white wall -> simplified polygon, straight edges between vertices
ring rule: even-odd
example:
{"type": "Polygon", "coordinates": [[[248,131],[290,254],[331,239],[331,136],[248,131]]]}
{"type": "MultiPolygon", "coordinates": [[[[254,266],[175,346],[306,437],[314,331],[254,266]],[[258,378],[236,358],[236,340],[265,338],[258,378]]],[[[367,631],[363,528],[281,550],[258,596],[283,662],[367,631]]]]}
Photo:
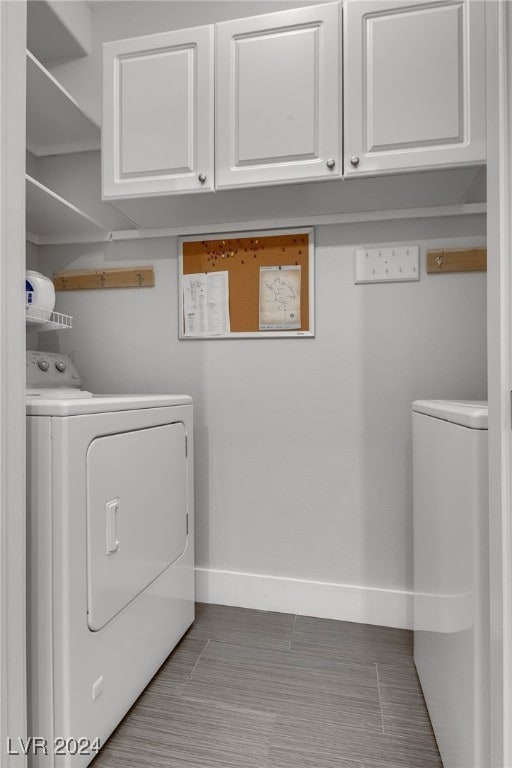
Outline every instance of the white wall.
{"type": "Polygon", "coordinates": [[[25,261],[27,269],[37,270],[38,266],[38,262],[39,250],[37,246],[30,242],[26,240],[26,257],[25,261]]]}
{"type": "Polygon", "coordinates": [[[96,265],[155,264],[156,287],[152,289],[59,293],[57,308],[76,317],[73,331],[40,335],[40,346],[72,353],[87,388],[97,392],[189,392],[195,399],[197,561],[200,595],[208,600],[403,625],[409,623],[408,591],[412,588],[410,403],[417,398],[486,398],[486,281],[483,273],[427,276],[424,272],[425,248],[484,245],[482,216],[324,227],[316,231],[316,339],[177,341],[177,240],[172,238],[92,246],[41,247],[39,265],[41,271],[96,265]],[[353,284],[353,253],[355,245],[419,243],[423,268],[419,283],[360,285],[353,284]],[[276,578],[254,580],[224,572],[241,572],[276,578]],[[356,587],[311,585],[308,581],[356,587]]]}

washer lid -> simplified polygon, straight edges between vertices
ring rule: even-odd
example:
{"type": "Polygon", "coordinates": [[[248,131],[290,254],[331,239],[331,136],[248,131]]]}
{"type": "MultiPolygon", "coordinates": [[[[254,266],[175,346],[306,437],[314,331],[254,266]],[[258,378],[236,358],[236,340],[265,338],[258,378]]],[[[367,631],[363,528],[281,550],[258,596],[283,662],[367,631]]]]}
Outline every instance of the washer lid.
{"type": "Polygon", "coordinates": [[[26,409],[27,415],[49,416],[61,417],[91,414],[164,407],[188,404],[192,403],[192,398],[187,395],[91,395],[85,398],[53,399],[42,396],[26,398],[26,409]]]}
{"type": "Polygon", "coordinates": [[[424,414],[470,428],[484,430],[488,428],[488,408],[487,401],[472,401],[428,400],[419,400],[412,403],[412,411],[424,414]]]}
{"type": "Polygon", "coordinates": [[[89,398],[93,396],[91,392],[84,390],[72,388],[41,388],[27,387],[26,392],[27,401],[32,398],[38,398],[46,400],[51,399],[61,399],[89,398]]]}

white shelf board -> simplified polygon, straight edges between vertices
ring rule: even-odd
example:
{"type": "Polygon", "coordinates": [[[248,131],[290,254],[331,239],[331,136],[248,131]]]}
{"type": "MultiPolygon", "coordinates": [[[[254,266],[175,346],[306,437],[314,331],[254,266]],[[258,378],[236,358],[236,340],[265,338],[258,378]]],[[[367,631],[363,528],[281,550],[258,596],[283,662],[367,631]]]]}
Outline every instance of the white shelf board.
{"type": "Polygon", "coordinates": [[[101,144],[101,131],[99,126],[83,111],[72,97],[31,53],[27,50],[27,149],[37,157],[99,149],[101,144]]]}
{"type": "Polygon", "coordinates": [[[107,232],[104,227],[75,206],[71,204],[36,180],[26,174],[26,216],[27,238],[38,245],[51,244],[57,242],[78,242],[85,239],[89,241],[103,241],[107,239],[107,232]]]}

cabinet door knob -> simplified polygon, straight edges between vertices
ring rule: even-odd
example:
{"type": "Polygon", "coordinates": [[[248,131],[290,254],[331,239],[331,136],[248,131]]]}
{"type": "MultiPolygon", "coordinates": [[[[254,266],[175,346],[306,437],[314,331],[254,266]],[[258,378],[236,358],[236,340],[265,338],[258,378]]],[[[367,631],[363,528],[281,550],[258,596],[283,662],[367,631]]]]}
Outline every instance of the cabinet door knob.
{"type": "Polygon", "coordinates": [[[357,167],[359,165],[360,159],[359,157],[355,156],[350,159],[351,166],[357,167]]]}
{"type": "Polygon", "coordinates": [[[201,173],[198,175],[198,179],[201,184],[203,184],[206,182],[206,178],[207,178],[205,173],[201,173]]]}
{"type": "Polygon", "coordinates": [[[335,167],[335,160],[333,159],[328,159],[326,162],[326,164],[327,168],[332,169],[335,167]]]}

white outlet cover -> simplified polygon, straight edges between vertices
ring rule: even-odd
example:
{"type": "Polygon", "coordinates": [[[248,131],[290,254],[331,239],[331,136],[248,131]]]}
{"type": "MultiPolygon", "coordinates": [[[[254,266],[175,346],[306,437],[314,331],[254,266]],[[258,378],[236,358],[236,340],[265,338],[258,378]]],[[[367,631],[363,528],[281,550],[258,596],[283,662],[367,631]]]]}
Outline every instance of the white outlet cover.
{"type": "Polygon", "coordinates": [[[419,246],[410,245],[395,247],[391,246],[363,249],[356,249],[355,254],[355,284],[368,283],[415,281],[419,281],[419,246]]]}

